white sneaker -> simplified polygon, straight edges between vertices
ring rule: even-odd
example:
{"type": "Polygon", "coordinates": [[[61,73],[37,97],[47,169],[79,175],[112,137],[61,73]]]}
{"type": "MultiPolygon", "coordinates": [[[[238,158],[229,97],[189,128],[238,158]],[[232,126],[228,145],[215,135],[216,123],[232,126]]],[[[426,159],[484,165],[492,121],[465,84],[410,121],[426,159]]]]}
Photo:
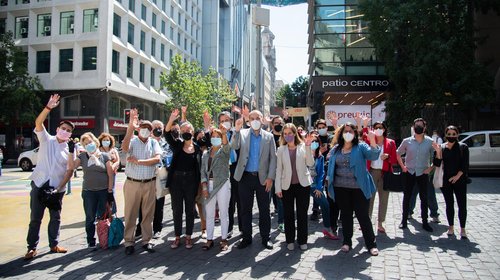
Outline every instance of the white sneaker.
{"type": "Polygon", "coordinates": [[[151,238],[156,239],[157,239],[161,237],[161,232],[158,232],[154,233],[153,237],[151,238]]]}
{"type": "Polygon", "coordinates": [[[308,248],[307,244],[303,244],[299,246],[302,251],[304,251],[308,249],[308,248]]]}
{"type": "Polygon", "coordinates": [[[290,243],[287,245],[287,249],[291,251],[295,250],[294,249],[294,243],[290,243]]]}
{"type": "Polygon", "coordinates": [[[432,222],[435,223],[440,223],[441,222],[439,218],[440,217],[432,217],[432,222]]]}

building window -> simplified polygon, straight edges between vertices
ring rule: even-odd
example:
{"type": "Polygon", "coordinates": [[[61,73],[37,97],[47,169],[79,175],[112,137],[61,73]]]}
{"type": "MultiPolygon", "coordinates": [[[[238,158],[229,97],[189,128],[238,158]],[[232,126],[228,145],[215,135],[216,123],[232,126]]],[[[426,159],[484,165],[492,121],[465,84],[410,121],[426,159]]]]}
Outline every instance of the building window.
{"type": "Polygon", "coordinates": [[[93,32],[97,31],[98,25],[98,9],[88,9],[83,11],[83,32],[93,32]]]}
{"type": "Polygon", "coordinates": [[[1,35],[5,34],[6,30],[6,18],[1,18],[0,21],[0,35],[1,35]]]}
{"type": "Polygon", "coordinates": [[[140,45],[140,49],[143,51],[145,51],[145,32],[141,30],[140,45]]]}
{"type": "Polygon", "coordinates": [[[155,70],[152,66],[150,73],[151,74],[150,79],[150,85],[154,87],[155,85],[155,70]]]}
{"type": "Polygon", "coordinates": [[[172,64],[173,56],[173,51],[171,48],[169,51],[169,64],[172,64]]]}
{"type": "Polygon", "coordinates": [[[15,22],[16,37],[17,39],[22,38],[27,38],[29,29],[28,30],[29,24],[29,19],[26,15],[26,17],[16,17],[15,22]]]}
{"type": "Polygon", "coordinates": [[[114,12],[113,19],[113,35],[120,37],[121,31],[121,17],[115,13],[114,12]]]}
{"type": "Polygon", "coordinates": [[[180,32],[178,33],[177,34],[177,44],[180,48],[181,44],[181,36],[180,32]]]}
{"type": "Polygon", "coordinates": [[[154,13],[152,13],[152,26],[155,28],[157,28],[156,22],[157,18],[157,15],[154,13]]]}
{"type": "Polygon", "coordinates": [[[181,25],[181,14],[179,10],[178,15],[178,19],[177,23],[180,28],[181,25]]]}
{"type": "Polygon", "coordinates": [[[155,50],[156,52],[156,39],[152,38],[151,41],[151,56],[153,56],[154,57],[156,53],[155,50]]]}
{"type": "Polygon", "coordinates": [[[174,17],[174,8],[172,5],[170,8],[170,17],[173,21],[174,17]]]}
{"type": "Polygon", "coordinates": [[[189,20],[185,19],[185,29],[187,32],[188,28],[188,21],[189,20]]]}
{"type": "Polygon", "coordinates": [[[165,25],[165,21],[162,20],[161,23],[161,33],[165,35],[166,37],[165,25]]]}
{"type": "Polygon", "coordinates": [[[50,50],[48,51],[38,51],[37,53],[36,72],[37,73],[49,73],[50,71],[50,50]]]}
{"type": "Polygon", "coordinates": [[[74,96],[69,96],[62,99],[63,113],[64,117],[72,117],[89,116],[93,116],[96,114],[96,110],[97,106],[95,106],[95,100],[91,98],[83,98],[79,95],[72,95],[74,96]]]}
{"type": "Polygon", "coordinates": [[[169,36],[172,41],[173,41],[174,37],[174,31],[173,27],[170,27],[170,36],[169,36]]]}
{"type": "Polygon", "coordinates": [[[129,10],[135,13],[135,0],[129,0],[129,10]]]}
{"type": "Polygon", "coordinates": [[[16,0],[16,4],[29,4],[30,2],[30,0],[16,0]]]}
{"type": "Polygon", "coordinates": [[[66,12],[61,12],[60,15],[60,34],[74,34],[74,11],[70,11],[66,12]]]}
{"type": "Polygon", "coordinates": [[[134,42],[134,33],[135,29],[133,24],[129,22],[128,25],[128,43],[132,44],[133,46],[134,42]]]}
{"type": "Polygon", "coordinates": [[[1,0],[0,2],[0,6],[7,6],[8,4],[8,0],[1,0]]]}
{"type": "Polygon", "coordinates": [[[118,74],[119,74],[119,65],[120,53],[117,51],[113,50],[112,53],[112,72],[118,74]]]}
{"type": "Polygon", "coordinates": [[[130,108],[129,104],[126,100],[116,97],[111,97],[109,100],[109,115],[110,117],[123,119],[124,117],[124,110],[130,108]]]}
{"type": "Polygon", "coordinates": [[[139,81],[143,83],[144,83],[144,77],[145,65],[142,63],[140,63],[140,74],[139,81]]]}
{"type": "Polygon", "coordinates": [[[184,48],[187,52],[187,40],[185,37],[184,42],[184,48]]]}
{"type": "Polygon", "coordinates": [[[166,13],[166,0],[162,0],[162,11],[166,13]]]}
{"type": "Polygon", "coordinates": [[[161,61],[164,61],[165,49],[165,45],[163,44],[161,44],[161,48],[160,57],[161,61]]]}
{"type": "Polygon", "coordinates": [[[73,70],[73,49],[60,49],[59,54],[59,72],[72,72],[73,70]]]}
{"type": "Polygon", "coordinates": [[[96,70],[97,62],[97,47],[86,47],[82,49],[82,70],[96,70]]]}
{"type": "Polygon", "coordinates": [[[51,14],[44,14],[42,15],[38,15],[37,18],[37,36],[39,37],[50,36],[51,34],[51,14]]]}
{"type": "Polygon", "coordinates": [[[141,5],[141,19],[145,21],[147,20],[147,9],[145,5],[141,5]]]}
{"type": "Polygon", "coordinates": [[[129,78],[133,78],[133,58],[129,57],[127,57],[127,77],[129,78]]]}

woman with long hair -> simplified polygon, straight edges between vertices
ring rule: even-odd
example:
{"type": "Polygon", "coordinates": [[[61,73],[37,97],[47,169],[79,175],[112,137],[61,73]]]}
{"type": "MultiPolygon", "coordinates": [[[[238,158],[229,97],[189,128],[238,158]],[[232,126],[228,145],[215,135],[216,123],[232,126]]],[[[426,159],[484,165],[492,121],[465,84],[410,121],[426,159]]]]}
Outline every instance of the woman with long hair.
{"type": "Polygon", "coordinates": [[[368,211],[370,200],[375,190],[375,186],[372,178],[366,167],[367,160],[375,160],[379,157],[380,149],[376,143],[374,132],[368,131],[368,137],[371,144],[359,143],[358,132],[356,126],[350,123],[347,123],[338,128],[333,140],[337,143],[331,150],[327,175],[328,175],[328,195],[338,203],[340,209],[343,231],[343,245],[340,249],[344,252],[348,252],[352,247],[353,225],[353,212],[355,213],[361,227],[366,246],[372,256],[378,255],[373,229],[368,211]]]}

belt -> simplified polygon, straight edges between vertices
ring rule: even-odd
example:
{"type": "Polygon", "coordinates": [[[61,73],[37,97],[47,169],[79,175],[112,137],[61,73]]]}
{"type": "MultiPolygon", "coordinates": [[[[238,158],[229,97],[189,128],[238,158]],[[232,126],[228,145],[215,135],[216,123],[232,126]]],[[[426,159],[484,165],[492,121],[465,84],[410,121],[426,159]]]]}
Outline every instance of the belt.
{"type": "Polygon", "coordinates": [[[188,176],[193,175],[196,173],[193,171],[175,171],[174,174],[184,176],[188,176]]]}
{"type": "Polygon", "coordinates": [[[127,180],[129,180],[135,182],[145,183],[150,182],[156,180],[156,177],[155,177],[148,179],[135,179],[128,177],[127,176],[127,180]]]}
{"type": "Polygon", "coordinates": [[[257,172],[252,172],[244,171],[244,173],[252,176],[258,176],[258,172],[256,171],[257,172]]]}

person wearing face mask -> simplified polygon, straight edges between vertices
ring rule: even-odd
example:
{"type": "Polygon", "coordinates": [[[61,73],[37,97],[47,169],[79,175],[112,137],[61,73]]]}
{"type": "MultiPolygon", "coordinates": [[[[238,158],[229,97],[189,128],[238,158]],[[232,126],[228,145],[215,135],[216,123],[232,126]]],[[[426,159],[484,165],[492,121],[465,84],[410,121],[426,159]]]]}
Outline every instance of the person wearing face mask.
{"type": "Polygon", "coordinates": [[[170,246],[173,249],[177,249],[180,245],[180,238],[182,234],[182,224],[183,208],[185,209],[186,215],[186,228],[185,247],[190,250],[193,246],[193,242],[191,236],[193,232],[194,222],[194,212],[195,200],[200,182],[201,149],[193,142],[194,130],[192,124],[186,121],[180,125],[180,133],[181,139],[174,139],[170,132],[173,123],[179,116],[179,110],[176,109],[172,111],[165,129],[165,134],[166,140],[173,152],[173,156],[168,175],[166,186],[170,191],[175,233],[175,239],[170,246]]]}
{"type": "Polygon", "coordinates": [[[214,246],[213,238],[214,234],[216,204],[219,208],[219,214],[221,222],[221,238],[220,249],[225,252],[228,248],[227,238],[229,223],[228,211],[231,192],[231,187],[229,178],[230,174],[229,167],[231,149],[228,144],[226,127],[221,124],[218,129],[213,129],[210,137],[211,147],[203,153],[202,160],[201,173],[202,196],[204,199],[204,205],[206,216],[207,240],[206,244],[201,249],[208,250],[214,246]]]}
{"type": "Polygon", "coordinates": [[[430,137],[425,135],[426,121],[421,118],[416,118],[413,123],[414,135],[404,139],[397,150],[398,161],[405,175],[405,188],[402,208],[403,208],[402,219],[399,229],[406,229],[410,205],[410,202],[414,186],[416,183],[419,193],[421,204],[422,228],[429,232],[433,231],[432,227],[428,224],[428,185],[429,179],[428,175],[434,167],[430,165],[430,160],[433,156],[435,144],[430,137]],[[405,161],[400,157],[405,154],[405,161]]]}
{"type": "MultiPolygon", "coordinates": [[[[378,121],[373,124],[373,130],[376,136],[376,144],[380,147],[381,151],[380,156],[375,160],[371,161],[367,161],[367,167],[373,179],[379,196],[378,217],[378,224],[377,231],[380,233],[385,233],[385,229],[383,225],[385,221],[387,211],[389,192],[383,189],[383,172],[392,172],[392,166],[397,164],[396,144],[395,144],[394,140],[387,138],[387,127],[382,121],[378,121]]],[[[369,212],[369,216],[372,217],[375,198],[375,193],[370,200],[369,212]]],[[[366,140],[369,145],[371,140],[366,140]]]]}
{"type": "Polygon", "coordinates": [[[350,123],[346,123],[338,128],[335,135],[334,140],[336,144],[330,152],[328,171],[328,195],[337,202],[340,209],[343,232],[343,245],[340,250],[347,253],[352,247],[353,225],[353,211],[355,214],[361,228],[366,247],[372,256],[378,255],[378,251],[374,233],[369,213],[369,208],[370,200],[376,190],[372,177],[367,171],[367,160],[375,160],[379,157],[381,149],[376,143],[374,131],[368,131],[368,138],[370,141],[370,145],[359,141],[357,127],[350,123]]]}
{"type": "Polygon", "coordinates": [[[92,250],[96,250],[95,226],[96,219],[102,216],[105,211],[107,202],[112,203],[114,200],[113,194],[114,176],[114,172],[111,159],[109,153],[103,153],[99,150],[100,142],[90,131],[82,135],[80,142],[85,152],[81,152],[72,163],[74,170],[81,165],[83,173],[82,192],[83,204],[85,215],[85,226],[87,237],[88,248],[92,250]]]}
{"type": "Polygon", "coordinates": [[[127,153],[127,160],[125,172],[127,177],[123,187],[125,206],[125,231],[124,235],[125,243],[125,254],[130,255],[134,253],[135,234],[136,222],[140,208],[141,210],[143,219],[140,225],[142,234],[142,246],[144,250],[150,253],[155,252],[153,243],[151,241],[153,233],[152,224],[155,209],[156,193],[156,181],[155,172],[156,166],[160,163],[162,151],[158,141],[151,137],[153,126],[151,122],[146,120],[139,121],[138,116],[137,109],[130,110],[130,119],[126,134],[123,141],[122,147],[123,151],[127,153]],[[133,133],[137,128],[139,131],[138,136],[133,138],[133,133]]]}
{"type": "MultiPolygon", "coordinates": [[[[337,240],[339,239],[336,234],[337,228],[332,226],[330,216],[330,203],[326,196],[324,192],[325,162],[324,157],[319,147],[318,132],[313,130],[310,134],[312,138],[311,150],[315,159],[315,164],[313,167],[309,168],[313,182],[311,185],[311,189],[310,194],[313,198],[313,202],[320,207],[321,211],[324,228],[322,232],[325,237],[333,240],[337,240]]],[[[335,223],[337,222],[335,219],[335,223]]]]}
{"type": "MultiPolygon", "coordinates": [[[[271,191],[272,195],[272,199],[275,209],[276,214],[277,212],[278,218],[278,229],[280,232],[284,232],[284,222],[283,203],[281,198],[277,197],[275,190],[275,185],[274,183],[271,191]]],[[[280,140],[282,133],[284,124],[283,119],[279,116],[275,116],[271,121],[272,131],[271,131],[274,137],[276,147],[280,147],[280,140]]]]}
{"type": "Polygon", "coordinates": [[[455,195],[458,206],[458,216],[461,229],[460,234],[462,239],[468,239],[466,231],[467,205],[467,177],[469,166],[469,153],[468,146],[464,143],[459,143],[458,140],[459,131],[457,127],[451,125],[446,128],[445,133],[447,142],[437,147],[436,152],[436,156],[433,162],[435,166],[440,166],[444,163],[443,170],[443,185],[441,189],[446,205],[446,214],[449,226],[447,231],[448,236],[454,236],[454,200],[453,195],[455,195]]]}
{"type": "Polygon", "coordinates": [[[270,132],[264,131],[261,127],[263,115],[260,111],[256,110],[249,113],[247,107],[242,110],[242,118],[238,119],[235,124],[235,129],[231,143],[232,148],[239,151],[239,157],[235,172],[234,177],[238,182],[241,207],[242,226],[243,232],[241,241],[238,245],[239,250],[248,247],[252,242],[252,212],[254,197],[256,195],[259,211],[259,227],[262,245],[268,249],[272,249],[273,245],[270,240],[270,193],[276,171],[276,149],[273,136],[270,132]],[[244,117],[250,121],[251,127],[243,130],[244,117]]]}
{"type": "Polygon", "coordinates": [[[296,202],[297,224],[297,241],[301,250],[307,250],[308,225],[307,220],[307,211],[309,206],[310,194],[310,186],[313,182],[310,173],[309,168],[314,166],[314,159],[311,150],[312,137],[310,135],[303,140],[299,135],[297,129],[294,124],[290,123],[284,126],[282,135],[280,141],[281,146],[278,149],[276,154],[277,160],[275,190],[277,196],[283,199],[283,203],[286,241],[288,250],[294,250],[295,237],[296,233],[295,222],[295,209],[294,205],[296,202]]]}
{"type": "Polygon", "coordinates": [[[35,127],[34,131],[40,144],[38,154],[38,162],[30,177],[31,182],[30,203],[30,220],[27,238],[27,252],[23,258],[27,260],[34,258],[37,254],[37,246],[39,242],[39,234],[45,208],[49,208],[50,220],[48,224],[48,235],[50,251],[54,253],[65,253],[68,251],[59,245],[59,241],[62,201],[65,191],[65,186],[73,174],[72,166],[68,159],[70,151],[74,153],[74,144],[72,141],[68,142],[75,127],[73,123],[69,121],[61,121],[57,127],[55,136],[49,134],[43,124],[50,112],[59,105],[60,97],[58,94],[53,94],[50,98],[47,104],[35,120],[35,127]],[[40,198],[45,188],[53,188],[53,198],[57,200],[59,207],[47,207],[40,198]]]}
{"type": "MultiPolygon", "coordinates": [[[[116,175],[118,171],[120,164],[120,158],[117,150],[115,147],[115,140],[113,136],[108,133],[101,133],[101,134],[98,138],[100,144],[99,149],[101,152],[106,153],[109,155],[111,163],[112,168],[114,172],[113,181],[113,194],[115,193],[115,189],[116,175]]],[[[116,212],[116,203],[113,203],[112,208],[112,213],[115,214],[116,212]]]]}
{"type": "MultiPolygon", "coordinates": [[[[161,164],[168,166],[166,158],[170,148],[169,147],[167,142],[162,138],[164,127],[164,123],[158,120],[153,120],[152,123],[153,128],[151,137],[157,141],[158,141],[162,151],[161,156],[161,164]]],[[[164,211],[165,197],[161,197],[156,199],[153,220],[153,234],[152,238],[156,239],[160,238],[163,224],[163,215],[164,211]]],[[[137,237],[142,235],[142,233],[140,225],[142,221],[142,210],[140,207],[139,214],[138,225],[136,229],[135,236],[137,237]]]]}

